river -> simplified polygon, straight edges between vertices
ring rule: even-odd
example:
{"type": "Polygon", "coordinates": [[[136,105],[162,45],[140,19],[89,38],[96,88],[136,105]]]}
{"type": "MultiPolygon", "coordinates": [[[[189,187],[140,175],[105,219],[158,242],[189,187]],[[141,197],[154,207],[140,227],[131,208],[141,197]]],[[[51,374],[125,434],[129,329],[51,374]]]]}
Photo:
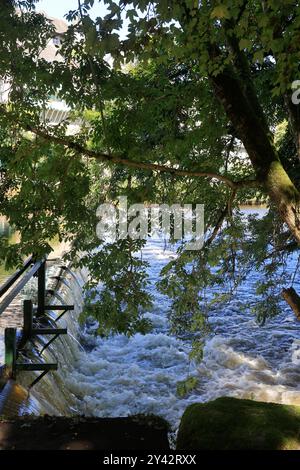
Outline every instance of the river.
{"type": "MultiPolygon", "coordinates": [[[[105,339],[94,336],[92,326],[78,329],[78,338],[83,347],[72,351],[71,366],[62,371],[66,392],[72,399],[72,409],[74,413],[96,416],[123,416],[139,413],[152,413],[165,417],[175,429],[186,406],[191,403],[207,401],[220,396],[232,396],[290,404],[300,404],[300,326],[290,309],[283,303],[282,313],[262,326],[257,324],[253,315],[242,310],[242,304],[254,294],[253,286],[259,277],[255,271],[240,288],[234,299],[228,304],[212,311],[209,316],[212,332],[205,341],[203,360],[197,364],[189,359],[191,347],[188,341],[179,340],[170,334],[167,316],[170,301],[156,290],[155,285],[162,267],[177,254],[172,248],[165,249],[163,241],[149,240],[143,251],[143,258],[149,262],[150,290],[154,297],[154,308],[146,314],[154,325],[153,331],[145,335],[137,334],[129,338],[123,335],[118,335],[105,339]],[[185,379],[190,375],[198,377],[198,385],[190,394],[181,399],[176,393],[177,382],[185,379]]],[[[32,392],[36,402],[50,383],[45,381],[43,388],[32,392]]],[[[71,277],[64,289],[74,292],[77,288],[71,277]]],[[[299,281],[295,280],[295,288],[300,290],[299,281]]],[[[49,402],[53,394],[50,390],[47,394],[49,402]]],[[[71,295],[68,291],[68,303],[71,295]]],[[[290,269],[296,267],[291,263],[290,269]]]]}

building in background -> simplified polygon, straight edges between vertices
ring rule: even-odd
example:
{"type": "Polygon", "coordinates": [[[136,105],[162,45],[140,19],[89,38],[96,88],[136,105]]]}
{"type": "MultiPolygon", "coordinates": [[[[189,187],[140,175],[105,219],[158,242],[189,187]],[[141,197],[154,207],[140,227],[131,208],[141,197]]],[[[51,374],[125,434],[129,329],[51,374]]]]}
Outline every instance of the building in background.
{"type": "MultiPolygon", "coordinates": [[[[55,28],[55,33],[52,38],[50,38],[45,48],[41,52],[39,57],[51,63],[55,61],[62,62],[63,58],[60,52],[60,48],[64,35],[68,29],[68,25],[64,20],[56,18],[50,17],[45,13],[40,12],[52,22],[55,28]]],[[[49,101],[45,104],[45,108],[41,115],[41,121],[51,125],[58,125],[67,119],[69,115],[70,109],[65,102],[59,99],[55,96],[49,96],[49,101]]],[[[0,76],[0,103],[4,103],[8,102],[9,98],[10,85],[9,81],[1,80],[0,76]]],[[[77,132],[81,123],[79,121],[68,125],[68,133],[73,134],[77,132]]]]}

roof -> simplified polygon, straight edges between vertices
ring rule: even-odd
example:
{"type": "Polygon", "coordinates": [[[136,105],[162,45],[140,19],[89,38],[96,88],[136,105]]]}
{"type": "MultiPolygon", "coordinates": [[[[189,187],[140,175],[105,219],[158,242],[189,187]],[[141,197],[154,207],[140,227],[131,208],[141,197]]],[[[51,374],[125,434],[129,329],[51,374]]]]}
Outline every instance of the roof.
{"type": "Polygon", "coordinates": [[[64,20],[62,19],[49,16],[45,11],[39,11],[38,13],[42,14],[44,16],[53,23],[54,26],[57,34],[63,34],[67,31],[68,27],[68,23],[64,20]]]}
{"type": "Polygon", "coordinates": [[[63,34],[67,31],[68,27],[68,24],[64,20],[47,16],[48,15],[45,15],[53,24],[56,30],[57,34],[63,34]]]}
{"type": "Polygon", "coordinates": [[[55,61],[62,62],[63,60],[63,58],[59,52],[59,48],[54,45],[51,39],[46,46],[40,54],[39,57],[46,60],[47,62],[51,62],[55,61]]]}
{"type": "MultiPolygon", "coordinates": [[[[59,52],[59,47],[55,46],[55,45],[52,40],[49,40],[44,50],[41,52],[40,57],[44,59],[48,62],[59,61],[59,62],[63,61],[63,58],[59,52]]],[[[43,10],[42,12],[39,12],[42,14],[53,23],[57,35],[62,35],[67,31],[68,27],[68,26],[67,22],[61,19],[56,18],[48,16],[43,10]]]]}

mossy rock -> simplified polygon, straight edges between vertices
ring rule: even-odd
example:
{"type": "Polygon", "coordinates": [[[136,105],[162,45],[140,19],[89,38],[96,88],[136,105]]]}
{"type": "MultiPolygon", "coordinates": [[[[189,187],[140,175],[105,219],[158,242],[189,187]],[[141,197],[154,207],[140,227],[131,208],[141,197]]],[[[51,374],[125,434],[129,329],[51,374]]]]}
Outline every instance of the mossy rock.
{"type": "Polygon", "coordinates": [[[300,450],[300,406],[285,405],[226,397],[222,397],[210,402],[190,405],[184,413],[181,421],[177,439],[177,450],[184,450],[190,449],[197,450],[240,450],[244,449],[253,450],[300,450]]]}

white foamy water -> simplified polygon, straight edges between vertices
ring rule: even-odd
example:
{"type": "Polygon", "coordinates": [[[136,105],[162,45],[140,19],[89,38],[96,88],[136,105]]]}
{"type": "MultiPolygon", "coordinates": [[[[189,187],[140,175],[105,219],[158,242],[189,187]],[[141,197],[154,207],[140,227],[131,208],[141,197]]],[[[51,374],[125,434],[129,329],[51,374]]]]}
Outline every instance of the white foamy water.
{"type": "Polygon", "coordinates": [[[286,307],[280,316],[261,327],[257,325],[253,316],[242,311],[240,306],[253,292],[253,284],[258,279],[255,273],[240,290],[235,300],[225,307],[211,312],[210,317],[213,334],[206,340],[203,361],[197,365],[189,360],[190,344],[169,334],[167,315],[169,300],[155,289],[155,283],[158,279],[161,268],[176,255],[173,251],[164,250],[163,242],[151,240],[143,250],[143,258],[150,263],[149,272],[151,283],[151,291],[154,296],[154,309],[146,314],[153,321],[154,329],[150,334],[144,335],[137,334],[130,338],[120,335],[105,339],[95,338],[87,328],[82,334],[83,342],[90,352],[80,352],[74,368],[67,378],[67,387],[78,399],[78,411],[84,414],[98,416],[124,416],[137,413],[153,413],[164,417],[176,428],[185,408],[191,403],[207,401],[222,396],[231,396],[300,405],[300,354],[299,325],[291,312],[286,307]],[[191,375],[197,375],[200,384],[186,398],[179,398],[176,393],[177,382],[191,375]]]}
{"type": "MultiPolygon", "coordinates": [[[[45,343],[45,338],[36,338],[35,348],[28,355],[28,360],[59,363],[58,373],[49,374],[33,388],[22,412],[58,414],[83,414],[104,417],[123,416],[139,413],[153,413],[164,417],[176,428],[184,410],[190,403],[207,401],[222,396],[232,396],[291,404],[300,404],[300,325],[284,302],[282,314],[262,327],[257,325],[253,316],[241,309],[242,305],[254,295],[254,284],[259,278],[259,274],[254,272],[240,288],[234,300],[209,312],[212,333],[205,342],[203,361],[195,365],[189,358],[191,348],[188,341],[179,340],[170,334],[167,314],[171,301],[156,290],[155,286],[162,268],[176,256],[175,249],[164,249],[164,241],[150,240],[142,252],[143,259],[149,261],[150,290],[154,298],[154,307],[147,315],[154,325],[153,331],[145,336],[137,334],[130,338],[120,335],[104,339],[93,336],[93,324],[79,333],[77,318],[83,302],[81,288],[87,276],[79,272],[75,274],[69,271],[57,294],[55,303],[76,304],[75,312],[66,314],[58,324],[62,327],[67,326],[70,336],[58,338],[39,358],[37,353],[45,343]],[[177,382],[185,379],[189,376],[198,376],[199,384],[187,397],[181,398],[176,394],[177,382]],[[80,350],[78,339],[82,342],[85,350],[80,350]]],[[[26,386],[34,377],[20,376],[21,383],[26,386]]],[[[0,337],[0,364],[3,351],[3,342],[0,337]]],[[[295,288],[300,291],[299,282],[295,282],[295,288]]],[[[50,313],[52,319],[56,317],[55,312],[50,313]]],[[[291,262],[290,270],[296,266],[291,262]]]]}

